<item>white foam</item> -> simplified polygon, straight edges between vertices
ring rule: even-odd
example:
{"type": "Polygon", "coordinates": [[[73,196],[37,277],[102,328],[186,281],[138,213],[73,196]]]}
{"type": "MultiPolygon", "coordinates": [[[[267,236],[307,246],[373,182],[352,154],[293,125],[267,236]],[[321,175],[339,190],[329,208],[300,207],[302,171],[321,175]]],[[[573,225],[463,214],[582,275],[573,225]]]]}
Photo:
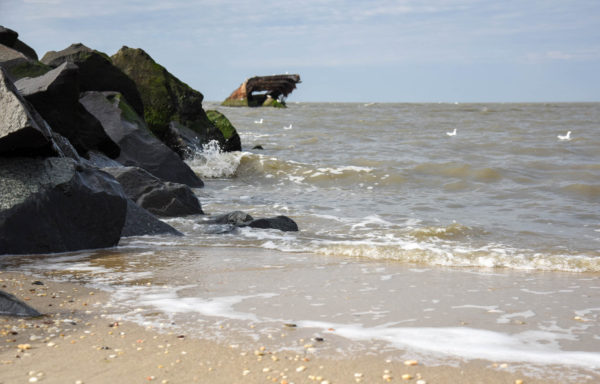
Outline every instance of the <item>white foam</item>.
{"type": "Polygon", "coordinates": [[[204,178],[214,178],[229,177],[233,176],[238,168],[243,157],[252,154],[245,152],[222,152],[217,141],[214,140],[204,145],[202,151],[195,154],[193,159],[187,161],[188,165],[193,169],[195,173],[204,178]]]}
{"type": "Polygon", "coordinates": [[[538,331],[528,331],[511,335],[492,331],[465,327],[423,328],[411,327],[400,327],[396,328],[378,327],[366,328],[360,325],[338,324],[313,321],[299,321],[298,326],[322,329],[327,332],[353,340],[362,341],[378,340],[387,342],[398,349],[419,351],[446,356],[460,357],[468,360],[475,359],[484,359],[492,361],[522,362],[546,365],[568,365],[596,369],[600,367],[600,353],[562,350],[558,344],[558,339],[566,339],[570,337],[550,332],[538,331]]]}

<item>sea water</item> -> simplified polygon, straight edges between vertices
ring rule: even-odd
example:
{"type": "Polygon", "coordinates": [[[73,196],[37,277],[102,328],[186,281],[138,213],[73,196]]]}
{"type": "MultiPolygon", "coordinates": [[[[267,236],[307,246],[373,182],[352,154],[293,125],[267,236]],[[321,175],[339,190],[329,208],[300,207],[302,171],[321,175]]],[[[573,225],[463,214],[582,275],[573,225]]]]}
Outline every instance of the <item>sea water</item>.
{"type": "Polygon", "coordinates": [[[343,357],[358,353],[385,354],[392,359],[415,355],[432,364],[478,359],[524,365],[545,375],[552,366],[569,381],[600,368],[600,103],[551,104],[456,104],[290,103],[287,109],[252,108],[227,108],[207,102],[205,109],[217,108],[231,120],[241,136],[244,152],[223,153],[210,144],[187,163],[205,180],[205,188],[195,190],[208,216],[241,209],[256,218],[287,215],[299,224],[299,233],[245,228],[233,230],[204,223],[202,215],[165,220],[186,236],[124,238],[117,249],[39,257],[3,258],[5,266],[87,283],[113,291],[111,305],[115,316],[228,343],[272,343],[275,347],[304,349],[300,340],[318,336],[331,342],[317,343],[316,353],[343,357]],[[571,140],[558,139],[571,130],[571,140]],[[291,331],[284,324],[295,324],[291,331]]]}

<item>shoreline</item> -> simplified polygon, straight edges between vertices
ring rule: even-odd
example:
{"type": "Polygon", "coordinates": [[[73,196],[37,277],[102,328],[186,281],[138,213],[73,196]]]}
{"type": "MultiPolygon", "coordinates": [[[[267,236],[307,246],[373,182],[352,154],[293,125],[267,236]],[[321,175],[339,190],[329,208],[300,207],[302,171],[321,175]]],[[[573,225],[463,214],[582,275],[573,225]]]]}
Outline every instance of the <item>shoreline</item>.
{"type": "MultiPolygon", "coordinates": [[[[152,328],[113,319],[105,306],[110,294],[74,283],[55,282],[47,278],[38,278],[18,272],[0,272],[0,287],[46,314],[43,318],[29,319],[0,317],[0,383],[40,382],[55,383],[153,382],[162,383],[297,383],[374,383],[381,382],[430,383],[560,383],[549,378],[535,377],[515,369],[509,364],[480,361],[468,361],[456,366],[405,365],[405,361],[397,361],[362,353],[350,357],[332,358],[306,352],[302,354],[286,351],[274,353],[268,343],[256,349],[247,345],[229,345],[171,332],[164,333],[152,328]],[[33,285],[32,281],[39,281],[44,285],[33,285]]],[[[578,382],[591,382],[598,379],[598,375],[585,380],[579,378],[578,382]]]]}

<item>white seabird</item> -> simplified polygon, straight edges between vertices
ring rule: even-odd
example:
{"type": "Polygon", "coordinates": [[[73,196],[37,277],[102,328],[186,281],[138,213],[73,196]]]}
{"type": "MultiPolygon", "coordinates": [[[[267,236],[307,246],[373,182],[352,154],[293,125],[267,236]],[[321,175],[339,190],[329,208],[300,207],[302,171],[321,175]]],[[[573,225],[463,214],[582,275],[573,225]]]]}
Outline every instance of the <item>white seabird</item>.
{"type": "Polygon", "coordinates": [[[445,133],[449,136],[456,136],[457,132],[457,130],[455,127],[454,130],[451,132],[447,132],[445,133]]]}
{"type": "Polygon", "coordinates": [[[571,131],[568,131],[566,135],[558,135],[557,138],[562,141],[567,141],[571,140],[570,134],[571,136],[571,131]]]}

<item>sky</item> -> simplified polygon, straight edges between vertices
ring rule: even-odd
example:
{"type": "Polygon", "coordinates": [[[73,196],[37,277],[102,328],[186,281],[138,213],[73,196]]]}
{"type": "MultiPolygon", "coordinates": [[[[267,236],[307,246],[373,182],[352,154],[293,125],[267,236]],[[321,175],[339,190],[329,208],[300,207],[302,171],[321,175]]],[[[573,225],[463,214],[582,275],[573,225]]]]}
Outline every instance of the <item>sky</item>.
{"type": "Polygon", "coordinates": [[[600,101],[600,0],[378,0],[261,0],[257,1],[209,0],[0,0],[0,24],[18,32],[21,40],[33,47],[41,58],[46,51],[60,50],[79,42],[112,56],[124,45],[143,49],[178,78],[205,95],[205,100],[222,101],[246,79],[253,76],[289,73],[298,73],[303,81],[288,98],[289,102],[554,102],[600,101]]]}

